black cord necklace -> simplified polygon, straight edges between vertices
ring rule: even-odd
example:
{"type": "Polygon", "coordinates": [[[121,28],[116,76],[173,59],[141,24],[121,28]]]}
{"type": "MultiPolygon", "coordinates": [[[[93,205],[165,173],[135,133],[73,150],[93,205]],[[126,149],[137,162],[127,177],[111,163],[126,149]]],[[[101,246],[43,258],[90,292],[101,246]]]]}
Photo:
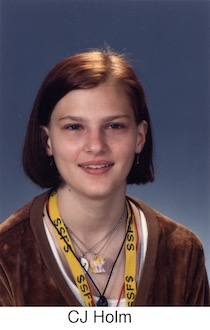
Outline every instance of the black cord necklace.
{"type": "MultiPolygon", "coordinates": [[[[105,287],[103,291],[103,293],[101,293],[92,277],[91,276],[88,271],[86,271],[85,267],[81,264],[80,260],[72,249],[72,247],[66,242],[68,245],[70,249],[74,256],[78,261],[87,275],[98,292],[99,294],[99,300],[98,300],[96,305],[99,306],[108,306],[108,302],[106,296],[105,298],[105,293],[107,289],[109,283],[115,266],[123,248],[126,238],[127,234],[127,230],[124,238],[117,256],[113,264],[112,268],[110,272],[110,274],[105,287]]],[[[129,226],[128,227],[129,229],[129,226]]]]}
{"type": "Polygon", "coordinates": [[[132,219],[130,216],[125,236],[122,243],[120,247],[120,249],[114,262],[111,270],[106,284],[104,289],[102,293],[100,291],[95,282],[89,273],[85,268],[85,267],[81,262],[72,248],[73,247],[69,244],[67,236],[62,235],[62,233],[55,224],[52,219],[50,215],[48,204],[48,200],[47,199],[46,211],[47,209],[47,214],[50,220],[57,232],[61,238],[65,243],[74,256],[81,266],[84,271],[87,275],[99,294],[99,299],[96,305],[99,306],[108,306],[108,302],[106,296],[105,298],[105,293],[109,284],[113,271],[119,257],[124,245],[130,227],[131,221],[132,223],[132,219]]]}
{"type": "MultiPolygon", "coordinates": [[[[114,268],[120,255],[122,250],[127,236],[128,230],[127,228],[127,230],[119,251],[111,269],[110,274],[104,289],[103,292],[104,293],[101,293],[95,282],[89,273],[81,263],[80,260],[75,253],[72,248],[68,241],[66,240],[66,236],[65,238],[54,224],[49,213],[48,206],[47,209],[47,214],[51,222],[58,233],[65,242],[70,250],[81,266],[98,292],[99,294],[99,300],[98,300],[96,305],[99,306],[108,306],[108,302],[106,296],[105,298],[105,293],[109,284],[114,268]]],[[[130,223],[132,219],[129,219],[129,223],[128,228],[130,227],[130,223]]]]}

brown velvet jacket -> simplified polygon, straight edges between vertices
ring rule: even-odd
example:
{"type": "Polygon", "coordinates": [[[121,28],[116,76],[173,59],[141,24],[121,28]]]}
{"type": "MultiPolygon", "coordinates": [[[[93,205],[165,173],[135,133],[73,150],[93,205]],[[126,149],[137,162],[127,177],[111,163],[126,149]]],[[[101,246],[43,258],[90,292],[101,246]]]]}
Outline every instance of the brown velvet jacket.
{"type": "MultiPolygon", "coordinates": [[[[45,232],[42,219],[42,212],[46,194],[44,193],[12,215],[0,226],[0,306],[80,306],[80,304],[72,293],[60,271],[50,248],[45,232]]],[[[209,286],[206,272],[202,245],[198,238],[188,229],[174,222],[158,212],[152,209],[140,201],[136,201],[144,212],[147,221],[148,231],[148,246],[144,265],[134,305],[139,306],[210,306],[209,286]]]]}

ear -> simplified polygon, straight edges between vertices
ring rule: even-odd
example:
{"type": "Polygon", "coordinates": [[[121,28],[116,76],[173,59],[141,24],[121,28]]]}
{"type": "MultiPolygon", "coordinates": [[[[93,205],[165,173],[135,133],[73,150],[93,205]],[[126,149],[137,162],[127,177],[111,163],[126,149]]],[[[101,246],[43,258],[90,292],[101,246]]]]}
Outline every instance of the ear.
{"type": "Polygon", "coordinates": [[[53,155],[52,150],[51,141],[49,135],[49,131],[48,127],[42,125],[40,126],[41,132],[41,136],[43,145],[45,148],[46,152],[48,156],[52,156],[53,155]]]}
{"type": "Polygon", "coordinates": [[[147,130],[148,128],[148,123],[144,120],[138,125],[137,129],[137,133],[136,148],[136,153],[139,154],[142,150],[146,141],[147,130]]]}

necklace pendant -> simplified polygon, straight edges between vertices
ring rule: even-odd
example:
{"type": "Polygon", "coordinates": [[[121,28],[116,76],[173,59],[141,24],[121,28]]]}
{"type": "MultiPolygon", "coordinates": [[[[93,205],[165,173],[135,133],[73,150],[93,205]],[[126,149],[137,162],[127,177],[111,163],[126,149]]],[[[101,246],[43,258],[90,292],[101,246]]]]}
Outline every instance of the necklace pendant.
{"type": "Polygon", "coordinates": [[[93,272],[93,273],[98,274],[106,272],[103,266],[104,266],[105,262],[105,260],[102,256],[98,256],[95,260],[91,260],[90,262],[90,266],[93,272]]]}
{"type": "Polygon", "coordinates": [[[108,302],[105,296],[101,295],[97,303],[97,306],[108,306],[108,302]]]}
{"type": "Polygon", "coordinates": [[[87,259],[83,256],[81,256],[80,261],[81,264],[85,271],[88,272],[89,267],[89,263],[87,259]]]}

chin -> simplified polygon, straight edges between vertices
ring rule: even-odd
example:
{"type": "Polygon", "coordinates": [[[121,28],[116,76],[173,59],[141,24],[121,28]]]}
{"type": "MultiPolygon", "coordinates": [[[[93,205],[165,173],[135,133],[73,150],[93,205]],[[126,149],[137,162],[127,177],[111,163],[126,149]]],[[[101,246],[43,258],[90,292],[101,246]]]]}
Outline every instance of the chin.
{"type": "Polygon", "coordinates": [[[126,184],[115,186],[108,186],[107,184],[104,186],[95,185],[94,189],[88,189],[86,193],[87,193],[87,196],[91,196],[89,197],[96,200],[100,200],[109,198],[117,194],[118,195],[122,193],[122,192],[125,193],[126,189],[126,184]]]}
{"type": "Polygon", "coordinates": [[[112,192],[110,191],[94,191],[96,192],[92,191],[93,192],[89,191],[88,192],[86,195],[88,197],[94,200],[99,200],[106,199],[112,195],[112,192]]]}

